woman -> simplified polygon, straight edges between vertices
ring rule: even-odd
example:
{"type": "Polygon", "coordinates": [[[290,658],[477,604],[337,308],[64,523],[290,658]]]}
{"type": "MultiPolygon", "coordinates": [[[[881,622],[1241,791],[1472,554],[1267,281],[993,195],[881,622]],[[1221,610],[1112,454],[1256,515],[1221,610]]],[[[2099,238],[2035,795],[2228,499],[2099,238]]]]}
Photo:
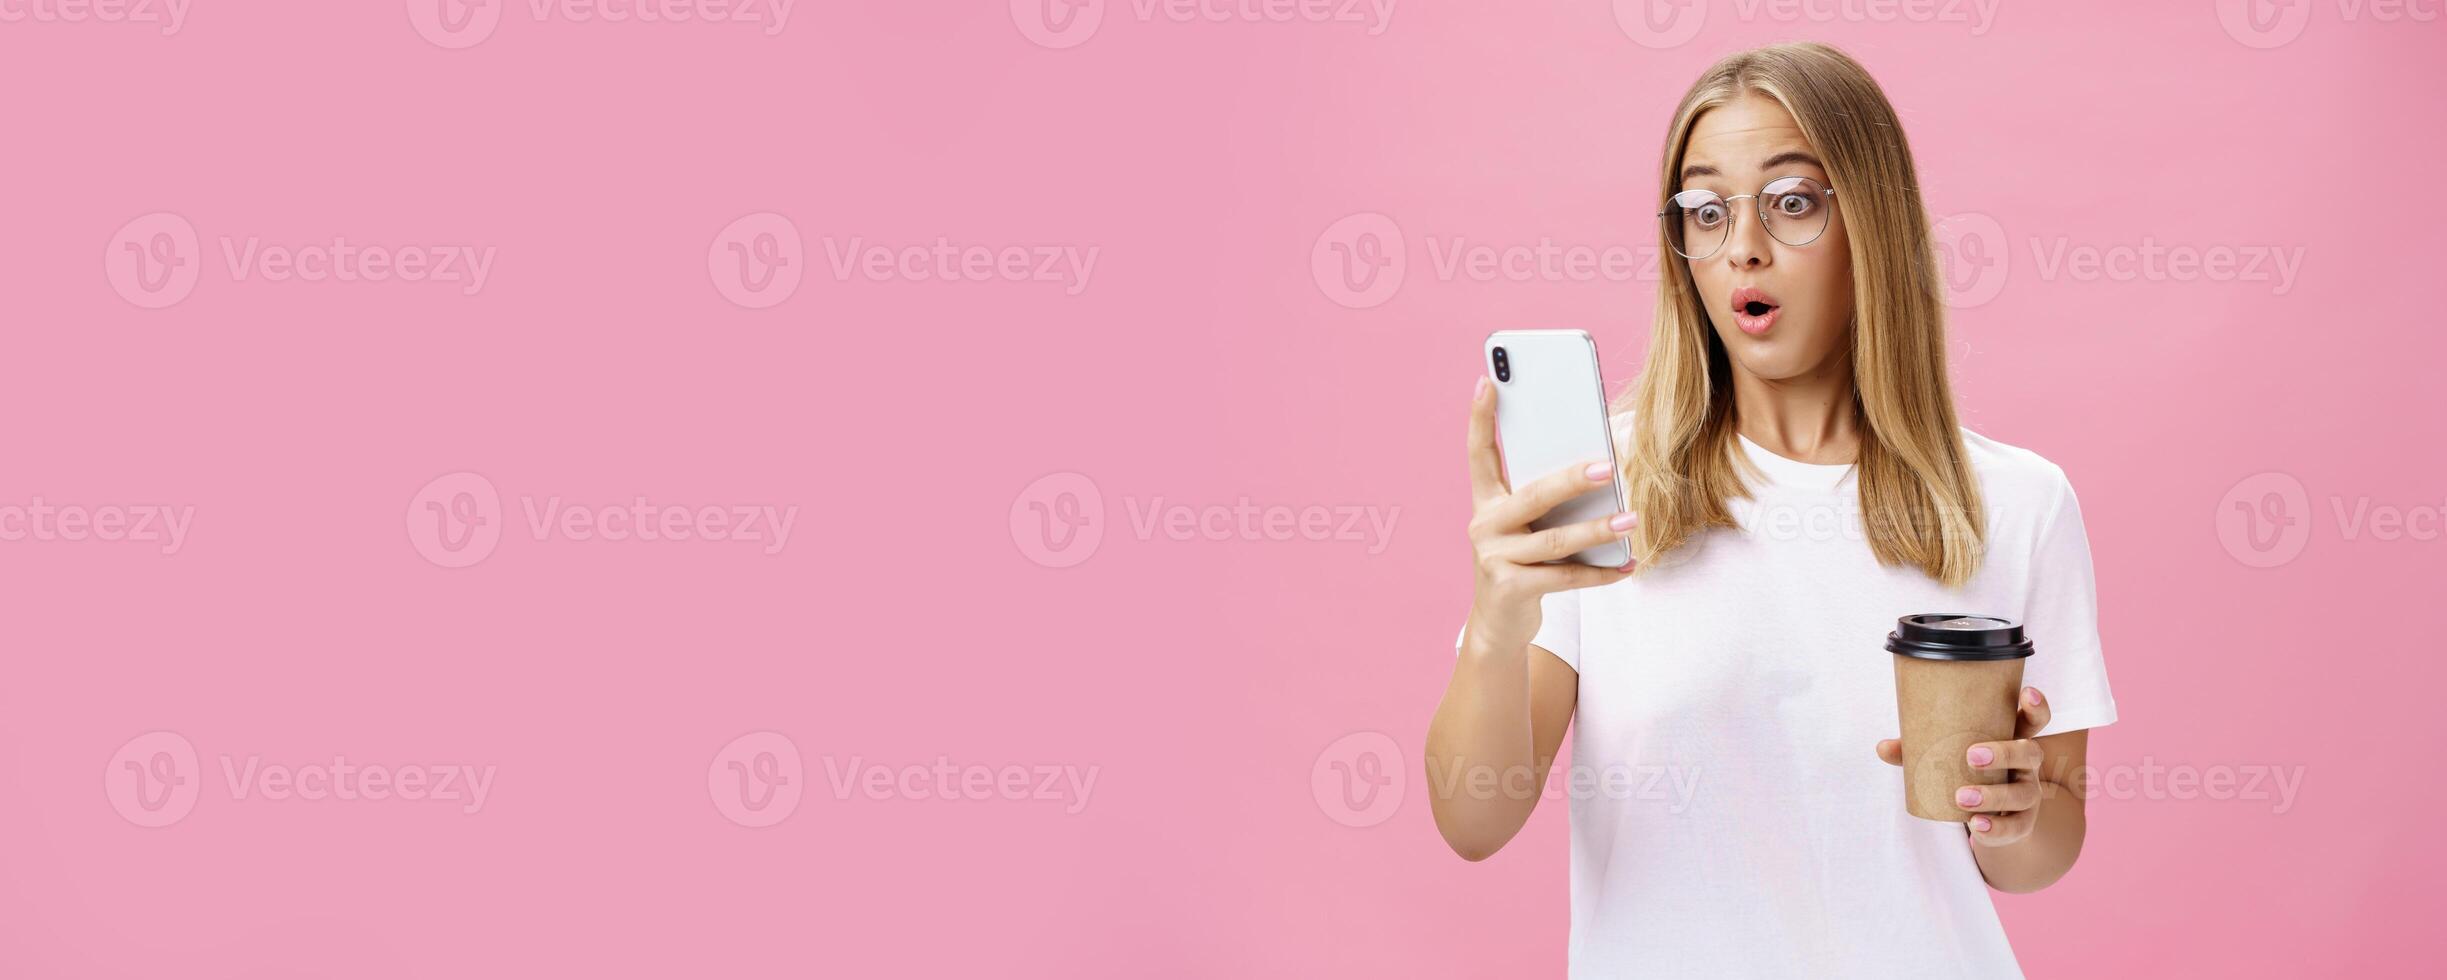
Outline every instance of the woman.
{"type": "Polygon", "coordinates": [[[1480,379],[1469,422],[1476,590],[1453,674],[1427,737],[1430,793],[1439,830],[1462,857],[1479,861],[1502,847],[1531,815],[1567,726],[1576,733],[1566,797],[1571,811],[1571,971],[1574,976],[2019,976],[1987,892],[2043,889],[2071,868],[2083,841],[2086,731],[2116,718],[2097,637],[2091,562],[2080,512],[2062,470],[2039,456],[1959,428],[1946,373],[1941,282],[1911,155],[1892,107],[1861,66],[1827,45],[1794,43],[1736,54],[1710,68],[1680,102],[1666,140],[1660,232],[1682,260],[1665,262],[1648,361],[1635,387],[1613,408],[1632,510],[1607,520],[1532,533],[1529,521],[1611,477],[1603,462],[1507,486],[1493,435],[1494,391],[1480,379]],[[2011,779],[1958,792],[1962,823],[1915,819],[1903,806],[1893,668],[1882,640],[1901,614],[1960,611],[2022,619],[2039,648],[2027,664],[2016,738],[1972,746],[1966,762],[2011,779]],[[1624,536],[1636,558],[1620,570],[1542,562],[1624,536]]]}

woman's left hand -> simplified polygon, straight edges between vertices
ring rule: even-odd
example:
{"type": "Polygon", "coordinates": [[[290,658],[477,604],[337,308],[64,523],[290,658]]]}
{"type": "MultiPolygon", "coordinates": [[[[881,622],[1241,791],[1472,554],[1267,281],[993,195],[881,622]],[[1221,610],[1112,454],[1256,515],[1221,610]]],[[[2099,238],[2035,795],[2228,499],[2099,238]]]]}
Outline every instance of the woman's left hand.
{"type": "MultiPolygon", "coordinates": [[[[1985,846],[2001,846],[2015,843],[2029,836],[2034,829],[2042,790],[2038,774],[2044,752],[2033,736],[2046,727],[2051,715],[2045,699],[2036,687],[2025,687],[2018,705],[2016,735],[2013,740],[1976,743],[1968,748],[1966,762],[1976,770],[2007,773],[2008,783],[1960,786],[1956,793],[1956,805],[1966,814],[1972,841],[1985,846]]],[[[1892,765],[1902,765],[1900,739],[1886,739],[1876,744],[1877,757],[1892,765]]]]}

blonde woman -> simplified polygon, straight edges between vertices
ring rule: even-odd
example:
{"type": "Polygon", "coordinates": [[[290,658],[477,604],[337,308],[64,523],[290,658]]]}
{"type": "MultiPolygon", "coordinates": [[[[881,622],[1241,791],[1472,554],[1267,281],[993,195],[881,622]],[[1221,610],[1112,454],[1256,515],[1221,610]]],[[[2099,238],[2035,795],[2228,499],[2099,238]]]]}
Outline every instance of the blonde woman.
{"type": "Polygon", "coordinates": [[[1614,412],[1632,510],[1605,520],[1533,533],[1529,521],[1610,477],[1603,463],[1506,484],[1493,434],[1494,391],[1480,379],[1468,427],[1475,590],[1456,665],[1427,737],[1428,782],[1437,826],[1456,853],[1477,861],[1501,849],[1549,794],[1570,806],[1572,976],[1999,977],[2021,972],[1986,891],[2031,892],[2059,880],[2077,860],[2086,828],[2080,781],[2088,730],[2116,718],[2099,644],[2092,567],[2081,514],[2063,471],[2043,457],[1958,427],[1945,362],[1942,286],[1913,160],[1894,109],[1861,65],[1827,45],[1793,43],[1743,52],[1713,65],[1683,97],[1667,133],[1658,226],[1679,260],[1665,263],[1647,365],[1614,412]],[[2022,619],[2039,649],[2027,664],[2016,738],[1971,746],[1965,761],[2011,781],[1960,790],[1961,823],[1908,816],[1898,761],[1893,665],[1882,640],[1900,615],[1959,611],[2022,619]],[[1636,558],[1620,570],[1542,562],[1623,536],[1636,558]],[[1575,736],[1564,786],[1546,782],[1568,726],[1575,736]]]}

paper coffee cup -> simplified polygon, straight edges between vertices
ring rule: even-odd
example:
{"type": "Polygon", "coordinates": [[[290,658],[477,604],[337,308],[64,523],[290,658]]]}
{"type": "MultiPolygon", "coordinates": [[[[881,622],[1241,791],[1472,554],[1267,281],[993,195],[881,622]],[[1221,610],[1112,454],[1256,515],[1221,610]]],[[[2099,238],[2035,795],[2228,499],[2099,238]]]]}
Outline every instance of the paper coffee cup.
{"type": "Polygon", "coordinates": [[[1958,807],[1954,797],[1960,786],[2005,783],[2002,771],[1975,771],[1965,759],[1969,746],[1982,742],[2010,740],[2014,736],[2024,662],[2035,650],[2019,623],[1997,617],[1955,614],[1922,614],[1901,617],[1885,646],[1894,656],[1907,812],[1919,818],[1952,822],[1966,822],[1975,812],[1958,807]]]}

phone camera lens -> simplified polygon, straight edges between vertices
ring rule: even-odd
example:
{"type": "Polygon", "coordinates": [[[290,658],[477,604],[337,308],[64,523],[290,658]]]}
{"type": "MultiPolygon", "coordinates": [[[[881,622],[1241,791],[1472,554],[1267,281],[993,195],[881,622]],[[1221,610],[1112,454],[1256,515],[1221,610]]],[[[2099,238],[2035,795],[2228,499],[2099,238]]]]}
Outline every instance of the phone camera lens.
{"type": "Polygon", "coordinates": [[[1509,361],[1506,349],[1502,347],[1495,347],[1492,352],[1493,367],[1496,379],[1500,382],[1508,382],[1510,378],[1509,361]]]}

